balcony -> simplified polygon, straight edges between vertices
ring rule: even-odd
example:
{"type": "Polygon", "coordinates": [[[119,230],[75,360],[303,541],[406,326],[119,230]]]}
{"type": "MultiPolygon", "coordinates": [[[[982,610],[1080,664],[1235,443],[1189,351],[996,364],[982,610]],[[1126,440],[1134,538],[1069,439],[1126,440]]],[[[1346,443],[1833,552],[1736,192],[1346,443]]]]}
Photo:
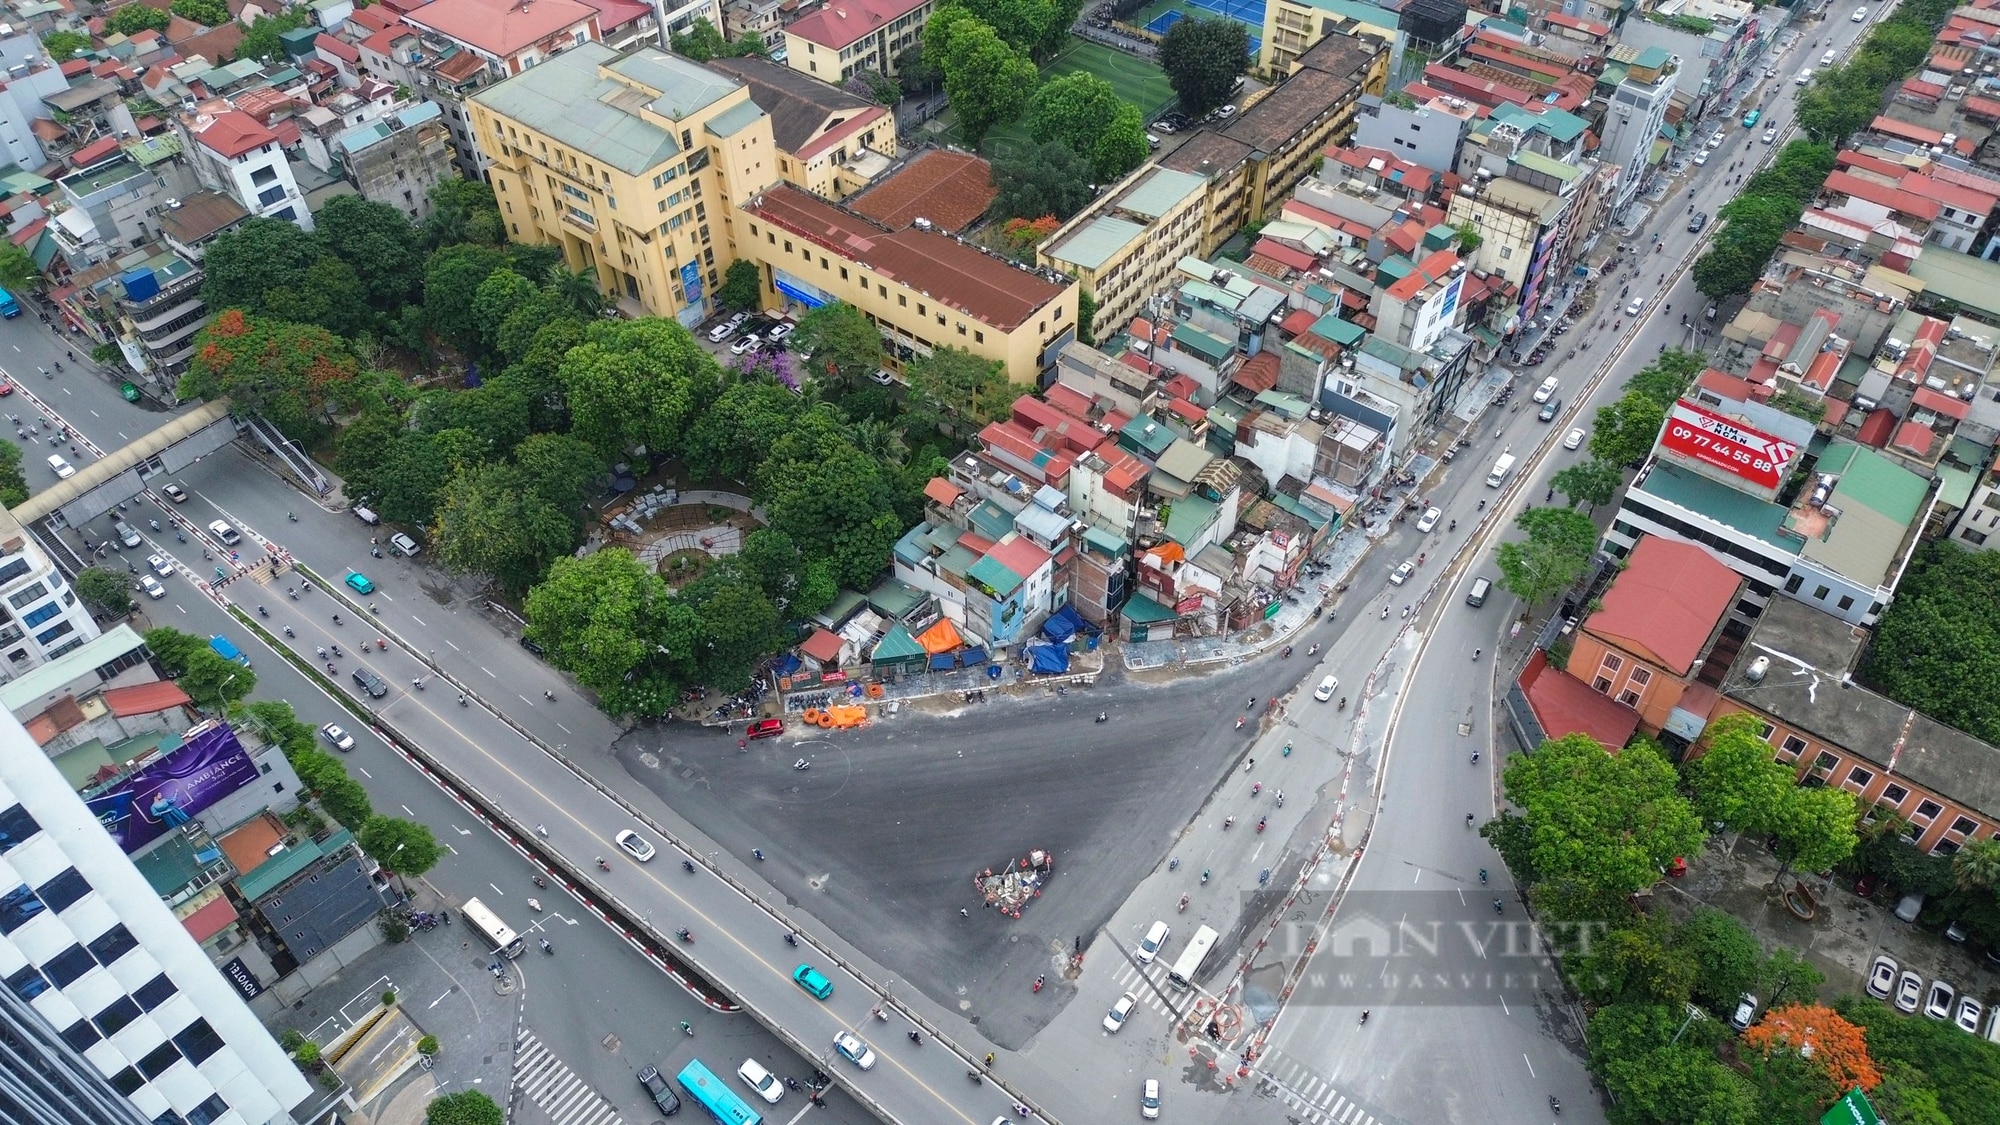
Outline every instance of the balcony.
{"type": "Polygon", "coordinates": [[[566,207],[559,215],[560,222],[594,240],[599,232],[593,216],[566,207]]]}

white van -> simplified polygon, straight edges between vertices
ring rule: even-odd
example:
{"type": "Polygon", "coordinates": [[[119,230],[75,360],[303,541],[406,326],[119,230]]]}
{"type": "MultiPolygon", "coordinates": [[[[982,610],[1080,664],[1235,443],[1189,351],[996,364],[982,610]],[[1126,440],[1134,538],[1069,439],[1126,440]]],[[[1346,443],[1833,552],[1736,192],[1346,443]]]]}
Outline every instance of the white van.
{"type": "Polygon", "coordinates": [[[1794,78],[1794,84],[1801,86],[1808,84],[1811,80],[1814,72],[1812,68],[1805,68],[1794,78]]]}
{"type": "Polygon", "coordinates": [[[1547,402],[1554,394],[1559,386],[1559,379],[1552,374],[1544,379],[1532,396],[1532,402],[1539,404],[1547,402]]]}
{"type": "Polygon", "coordinates": [[[1868,17],[1868,9],[1865,7],[1858,7],[1851,17],[1851,22],[1858,23],[1865,23],[1868,17]]]}
{"type": "Polygon", "coordinates": [[[1819,63],[1820,67],[1825,68],[1833,65],[1838,55],[1834,49],[1830,49],[1821,56],[1819,63]]]}
{"type": "Polygon", "coordinates": [[[1495,463],[1485,483],[1489,487],[1498,488],[1503,484],[1516,463],[1516,456],[1508,454],[1500,457],[1495,463]]]}
{"type": "Polygon", "coordinates": [[[1170,933],[1169,925],[1163,921],[1155,921],[1134,951],[1136,958],[1143,964],[1151,964],[1162,949],[1170,933]]]}

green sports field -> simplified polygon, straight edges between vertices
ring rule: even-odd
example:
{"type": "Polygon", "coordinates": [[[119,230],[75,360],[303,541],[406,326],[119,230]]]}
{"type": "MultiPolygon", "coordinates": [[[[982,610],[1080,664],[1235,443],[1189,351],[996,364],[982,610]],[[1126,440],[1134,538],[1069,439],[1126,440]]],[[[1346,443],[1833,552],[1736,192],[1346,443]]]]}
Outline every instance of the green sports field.
{"type": "MultiPolygon", "coordinates": [[[[1108,82],[1118,96],[1138,106],[1144,121],[1151,122],[1175,97],[1164,72],[1154,63],[1072,36],[1066,50],[1041,68],[1042,81],[1077,72],[1088,72],[1108,82]]],[[[989,159],[1032,144],[1022,123],[1013,122],[990,129],[980,148],[989,159]]],[[[962,144],[955,127],[955,117],[948,109],[939,119],[939,130],[949,141],[962,144]]]]}

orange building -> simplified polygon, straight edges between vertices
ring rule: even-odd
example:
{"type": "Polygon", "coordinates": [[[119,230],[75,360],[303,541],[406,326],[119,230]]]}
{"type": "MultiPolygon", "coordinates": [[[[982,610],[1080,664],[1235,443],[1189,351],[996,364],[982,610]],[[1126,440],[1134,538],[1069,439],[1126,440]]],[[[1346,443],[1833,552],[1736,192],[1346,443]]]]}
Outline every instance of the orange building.
{"type": "Polygon", "coordinates": [[[1646,535],[1639,541],[1602,599],[1578,631],[1566,667],[1567,674],[1638,713],[1640,729],[1651,735],[1666,731],[1691,738],[1701,728],[1745,629],[1729,629],[1730,611],[1741,593],[1742,577],[1698,546],[1646,535]],[[1676,722],[1676,708],[1684,713],[1676,722]]]}

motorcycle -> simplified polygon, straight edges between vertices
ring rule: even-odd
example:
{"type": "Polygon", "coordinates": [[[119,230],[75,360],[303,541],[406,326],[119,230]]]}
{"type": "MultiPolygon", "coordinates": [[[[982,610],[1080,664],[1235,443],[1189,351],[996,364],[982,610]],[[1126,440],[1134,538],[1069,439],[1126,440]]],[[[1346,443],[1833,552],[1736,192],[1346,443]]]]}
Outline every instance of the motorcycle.
{"type": "Polygon", "coordinates": [[[554,951],[552,944],[545,938],[540,940],[540,947],[544,953],[552,955],[554,951]]]}
{"type": "Polygon", "coordinates": [[[1293,653],[1293,646],[1287,644],[1281,651],[1281,658],[1289,658],[1293,653]]]}
{"type": "Polygon", "coordinates": [[[1342,697],[1339,701],[1337,707],[1337,711],[1344,711],[1347,705],[1348,701],[1347,697],[1342,697]]]}
{"type": "Polygon", "coordinates": [[[1108,713],[1102,712],[1095,718],[1094,722],[1100,724],[1108,721],[1108,713]]]}
{"type": "Polygon", "coordinates": [[[526,900],[532,911],[541,912],[543,908],[538,899],[531,897],[526,900]]]}
{"type": "Polygon", "coordinates": [[[611,869],[606,860],[600,856],[595,858],[595,862],[600,871],[607,872],[611,869]]]}
{"type": "Polygon", "coordinates": [[[796,947],[798,944],[797,935],[788,931],[783,938],[788,946],[796,947]]]}
{"type": "Polygon", "coordinates": [[[1260,834],[1264,831],[1267,826],[1267,818],[1261,816],[1256,826],[1256,832],[1260,834]]]}
{"type": "Polygon", "coordinates": [[[1190,896],[1184,893],[1180,898],[1178,904],[1178,911],[1184,912],[1190,901],[1190,896]]]}
{"type": "Polygon", "coordinates": [[[1204,885],[1210,880],[1211,873],[1208,869],[1204,869],[1200,878],[1200,883],[1204,885]]]}
{"type": "Polygon", "coordinates": [[[1038,975],[1032,986],[1032,991],[1037,994],[1042,990],[1046,977],[1038,975]]]}
{"type": "Polygon", "coordinates": [[[684,927],[676,930],[676,936],[685,943],[691,944],[694,939],[690,930],[684,927]]]}
{"type": "Polygon", "coordinates": [[[692,1037],[695,1033],[691,1023],[685,1020],[679,1022],[679,1026],[685,1035],[692,1037]]]}
{"type": "Polygon", "coordinates": [[[1488,873],[1487,869],[1479,869],[1479,878],[1482,885],[1486,885],[1488,881],[1488,873]]]}
{"type": "Polygon", "coordinates": [[[531,877],[534,884],[537,888],[547,889],[547,882],[541,875],[535,875],[531,877]]]}

